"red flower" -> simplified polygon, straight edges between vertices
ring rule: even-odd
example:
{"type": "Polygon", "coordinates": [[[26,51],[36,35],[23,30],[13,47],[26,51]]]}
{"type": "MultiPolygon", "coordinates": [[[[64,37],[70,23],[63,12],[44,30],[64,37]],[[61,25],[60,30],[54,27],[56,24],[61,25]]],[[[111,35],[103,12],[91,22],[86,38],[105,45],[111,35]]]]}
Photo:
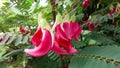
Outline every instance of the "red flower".
{"type": "Polygon", "coordinates": [[[96,23],[94,24],[89,21],[91,20],[86,20],[88,21],[81,21],[86,24],[87,28],[90,30],[94,30],[95,29],[95,24],[97,25],[98,24],[100,24],[100,22],[96,22],[96,23]]]}
{"type": "Polygon", "coordinates": [[[87,24],[87,28],[90,30],[94,30],[95,26],[94,24],[87,24]]]}
{"type": "Polygon", "coordinates": [[[30,55],[35,57],[39,57],[44,55],[48,53],[50,50],[52,46],[52,37],[50,31],[45,29],[44,31],[41,27],[38,27],[37,31],[36,31],[31,40],[32,44],[36,46],[32,49],[25,49],[25,52],[30,55]]]}
{"type": "Polygon", "coordinates": [[[74,40],[79,41],[78,37],[81,33],[82,32],[82,28],[80,27],[78,23],[72,22],[65,22],[61,24],[59,24],[56,26],[55,31],[56,32],[54,36],[54,38],[52,32],[48,31],[50,30],[44,29],[44,30],[40,27],[39,26],[37,30],[31,39],[32,44],[35,46],[33,49],[25,49],[25,52],[30,55],[35,57],[39,57],[45,55],[51,50],[53,50],[55,53],[60,54],[72,54],[77,53],[77,50],[73,47],[72,46],[71,39],[76,39],[74,40]]]}
{"type": "Polygon", "coordinates": [[[82,29],[79,25],[78,23],[72,22],[65,22],[61,24],[58,24],[56,27],[56,31],[55,29],[56,32],[55,37],[55,41],[54,45],[52,49],[53,51],[59,54],[72,54],[77,52],[77,50],[76,49],[72,47],[71,39],[75,39],[75,40],[79,41],[78,37],[81,33],[82,29]]]}
{"type": "Polygon", "coordinates": [[[65,22],[61,24],[58,24],[56,27],[56,34],[62,38],[63,39],[67,40],[71,40],[72,38],[78,41],[79,41],[78,37],[81,33],[82,29],[79,25],[78,23],[72,22],[65,22]]]}
{"type": "Polygon", "coordinates": [[[117,10],[115,11],[120,13],[120,7],[117,7],[116,9],[117,10]]]}
{"type": "MultiPolygon", "coordinates": [[[[58,42],[57,43],[55,40],[54,45],[52,49],[55,53],[60,54],[72,54],[77,53],[77,50],[76,49],[72,47],[72,43],[70,42],[65,43],[67,44],[59,45],[58,42]],[[68,44],[70,45],[65,45],[68,44]]],[[[61,41],[61,43],[62,43],[62,42],[61,41]]]]}
{"type": "Polygon", "coordinates": [[[21,26],[20,29],[19,29],[22,34],[27,34],[31,32],[27,30],[25,30],[25,28],[21,26]]]}
{"type": "Polygon", "coordinates": [[[38,46],[40,46],[38,45],[42,42],[41,41],[43,34],[42,29],[39,25],[35,33],[31,39],[30,41],[31,41],[33,45],[37,47],[38,46]]]}
{"type": "Polygon", "coordinates": [[[90,2],[90,0],[84,0],[82,4],[82,7],[85,8],[89,6],[90,2]]]}
{"type": "Polygon", "coordinates": [[[116,9],[115,11],[115,8],[113,8],[109,10],[109,14],[112,15],[114,12],[115,14],[116,9]]]}

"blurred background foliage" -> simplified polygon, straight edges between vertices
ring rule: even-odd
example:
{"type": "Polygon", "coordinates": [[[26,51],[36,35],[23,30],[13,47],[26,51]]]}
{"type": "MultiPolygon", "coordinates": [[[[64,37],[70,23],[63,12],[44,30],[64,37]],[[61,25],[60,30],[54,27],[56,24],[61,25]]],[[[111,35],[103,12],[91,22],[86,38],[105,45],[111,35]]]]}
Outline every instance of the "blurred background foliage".
{"type": "Polygon", "coordinates": [[[120,59],[119,61],[120,55],[120,27],[120,0],[90,0],[90,5],[86,8],[82,8],[82,4],[84,0],[59,0],[55,2],[55,0],[0,0],[0,68],[51,68],[68,68],[66,67],[73,68],[119,68],[120,66],[120,59]],[[29,41],[29,40],[35,31],[38,23],[38,14],[41,12],[43,14],[43,18],[45,18],[48,23],[51,24],[51,22],[55,21],[55,18],[58,13],[62,14],[63,19],[67,13],[70,17],[75,14],[76,21],[82,26],[83,30],[81,37],[80,35],[81,41],[79,42],[75,42],[74,40],[72,41],[75,48],[76,47],[79,51],[79,53],[75,55],[58,55],[52,52],[45,56],[40,58],[34,58],[27,55],[22,51],[26,48],[30,48],[33,46],[32,45],[29,41]],[[19,30],[20,26],[26,27],[24,28],[31,31],[31,33],[27,34],[21,34],[19,30]],[[117,12],[116,12],[111,15],[110,16],[110,11],[113,7],[114,8],[119,11],[117,12]],[[88,27],[86,23],[88,22],[89,19],[89,23],[93,25],[93,26],[88,27]]]}

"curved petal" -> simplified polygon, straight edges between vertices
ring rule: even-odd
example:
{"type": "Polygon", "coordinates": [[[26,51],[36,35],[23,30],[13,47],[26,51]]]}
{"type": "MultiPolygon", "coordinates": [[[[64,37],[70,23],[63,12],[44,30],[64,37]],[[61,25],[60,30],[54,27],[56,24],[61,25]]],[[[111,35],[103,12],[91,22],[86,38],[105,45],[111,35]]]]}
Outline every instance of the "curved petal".
{"type": "Polygon", "coordinates": [[[80,27],[76,32],[76,34],[75,32],[73,36],[74,40],[79,41],[81,40],[78,38],[82,31],[82,29],[80,27]]]}
{"type": "Polygon", "coordinates": [[[63,39],[68,41],[68,40],[65,34],[62,30],[60,26],[60,24],[58,24],[55,29],[57,37],[59,37],[63,39]]]}
{"type": "Polygon", "coordinates": [[[43,33],[42,35],[42,31],[41,27],[38,27],[37,31],[35,33],[31,39],[32,44],[36,46],[40,46],[39,45],[41,42],[42,37],[43,33]]]}
{"type": "Polygon", "coordinates": [[[43,33],[43,37],[42,35],[41,43],[38,45],[40,46],[38,46],[33,49],[25,49],[24,51],[28,54],[35,57],[39,57],[44,55],[48,53],[50,50],[52,46],[52,39],[51,34],[48,30],[44,30],[42,31],[43,33]]]}
{"type": "Polygon", "coordinates": [[[78,35],[79,37],[80,33],[81,35],[82,29],[79,25],[78,23],[72,22],[65,22],[61,24],[58,24],[56,27],[55,41],[54,45],[52,49],[53,51],[59,54],[70,54],[77,53],[77,50],[76,49],[72,47],[72,44],[70,40],[73,38],[74,39],[78,41],[79,41],[78,35]]]}
{"type": "Polygon", "coordinates": [[[76,49],[72,47],[70,50],[71,51],[64,50],[66,49],[61,48],[57,42],[56,41],[52,49],[55,53],[60,54],[73,54],[77,53],[77,50],[76,49]]]}
{"type": "Polygon", "coordinates": [[[73,37],[75,40],[79,40],[77,37],[81,34],[82,30],[82,29],[79,25],[78,23],[72,22],[66,22],[62,24],[61,27],[63,33],[61,34],[65,33],[65,35],[70,41],[73,37]]]}
{"type": "Polygon", "coordinates": [[[72,45],[70,41],[67,41],[61,38],[62,37],[57,37],[57,33],[55,36],[55,41],[60,45],[58,46],[62,47],[68,51],[72,48],[72,45]]]}

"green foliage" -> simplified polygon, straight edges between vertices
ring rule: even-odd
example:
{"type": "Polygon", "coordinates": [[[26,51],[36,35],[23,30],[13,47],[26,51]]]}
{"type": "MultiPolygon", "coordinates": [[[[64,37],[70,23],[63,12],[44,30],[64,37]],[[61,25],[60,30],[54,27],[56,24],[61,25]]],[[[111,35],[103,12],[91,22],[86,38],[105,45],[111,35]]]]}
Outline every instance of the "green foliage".
{"type": "Polygon", "coordinates": [[[11,3],[9,4],[14,5],[16,6],[12,6],[11,9],[15,9],[13,10],[16,14],[16,12],[20,12],[20,14],[23,14],[21,12],[26,12],[26,13],[30,11],[28,11],[32,5],[34,1],[32,0],[18,0],[20,1],[16,0],[11,0],[11,3]]]}
{"type": "Polygon", "coordinates": [[[29,39],[29,34],[25,36],[21,35],[23,34],[17,35],[19,34],[6,33],[4,33],[0,35],[1,37],[0,45],[7,45],[12,44],[16,46],[22,44],[27,44],[29,39]]]}
{"type": "Polygon", "coordinates": [[[4,46],[0,46],[0,59],[5,52],[6,54],[6,50],[10,47],[4,46]]]}
{"type": "Polygon", "coordinates": [[[62,68],[62,67],[61,63],[62,65],[61,61],[54,61],[49,59],[49,57],[45,56],[44,57],[38,58],[34,58],[31,60],[30,61],[28,64],[29,67],[29,65],[32,66],[34,68],[39,68],[37,67],[42,68],[62,68]]]}
{"type": "Polygon", "coordinates": [[[51,51],[48,55],[49,59],[51,59],[53,61],[60,61],[60,56],[51,51]]]}
{"type": "Polygon", "coordinates": [[[3,33],[0,35],[1,39],[0,44],[0,50],[1,48],[0,53],[0,64],[1,66],[0,67],[3,68],[15,67],[13,68],[18,67],[22,67],[24,62],[26,59],[24,56],[26,56],[26,55],[22,53],[25,47],[24,45],[31,45],[27,42],[30,42],[28,41],[30,37],[29,34],[25,36],[24,36],[20,34],[21,35],[10,33],[3,33]],[[14,63],[16,64],[13,64],[14,63]]]}
{"type": "Polygon", "coordinates": [[[78,52],[78,54],[72,57],[71,62],[70,60],[69,68],[119,68],[120,67],[120,63],[118,62],[120,62],[119,58],[120,54],[119,55],[120,49],[120,47],[114,46],[100,46],[102,47],[96,46],[90,46],[92,47],[87,47],[78,52]]]}
{"type": "MultiPolygon", "coordinates": [[[[68,68],[64,65],[69,64],[69,68],[120,68],[120,62],[119,58],[120,54],[119,55],[120,50],[119,45],[120,47],[120,12],[119,12],[116,12],[111,15],[109,14],[111,8],[119,9],[119,11],[120,11],[120,0],[90,0],[90,5],[86,8],[82,8],[82,4],[84,0],[59,0],[59,2],[54,5],[53,2],[58,0],[47,0],[46,1],[47,5],[42,7],[41,2],[46,0],[8,0],[6,0],[8,1],[3,3],[2,7],[0,7],[0,68],[51,68],[68,68]],[[79,50],[78,54],[72,55],[59,55],[51,51],[48,55],[38,58],[34,58],[27,55],[22,51],[26,48],[32,48],[31,44],[29,41],[31,37],[34,33],[36,29],[38,24],[42,23],[42,26],[46,28],[50,28],[52,27],[48,25],[52,22],[56,22],[57,24],[62,22],[65,21],[77,21],[82,27],[82,32],[79,38],[80,40],[79,42],[77,41],[72,40],[72,43],[75,48],[79,50]],[[19,27],[22,26],[26,29],[31,31],[31,34],[20,34],[19,27]],[[94,25],[94,29],[89,31],[87,22],[83,23],[83,21],[88,21],[86,20],[90,20],[89,24],[93,24],[94,25]],[[40,18],[38,15],[40,12],[42,15],[40,18]],[[55,19],[56,21],[53,20],[55,19]]],[[[4,1],[1,2],[0,4],[4,1]]]]}
{"type": "Polygon", "coordinates": [[[93,33],[95,32],[91,32],[83,36],[86,38],[94,40],[98,42],[98,43],[107,44],[115,44],[115,41],[111,39],[113,38],[111,38],[101,34],[93,33]]]}

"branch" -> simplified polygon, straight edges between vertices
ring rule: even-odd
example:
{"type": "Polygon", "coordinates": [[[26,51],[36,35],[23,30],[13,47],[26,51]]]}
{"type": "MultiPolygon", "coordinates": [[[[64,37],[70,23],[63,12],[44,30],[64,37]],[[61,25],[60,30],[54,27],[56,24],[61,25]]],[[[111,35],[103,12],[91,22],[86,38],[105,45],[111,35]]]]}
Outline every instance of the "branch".
{"type": "Polygon", "coordinates": [[[53,20],[54,23],[56,19],[56,13],[55,9],[56,5],[55,4],[55,0],[50,0],[52,8],[53,20]]]}

